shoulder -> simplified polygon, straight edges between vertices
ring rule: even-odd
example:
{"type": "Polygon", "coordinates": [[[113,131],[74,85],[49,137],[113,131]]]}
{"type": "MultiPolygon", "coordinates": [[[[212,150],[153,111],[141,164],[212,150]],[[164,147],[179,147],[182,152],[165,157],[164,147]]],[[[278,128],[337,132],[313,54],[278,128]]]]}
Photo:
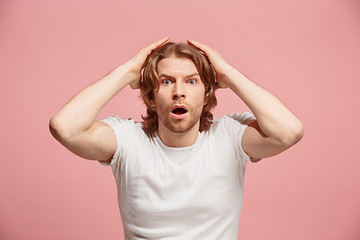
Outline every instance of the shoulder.
{"type": "Polygon", "coordinates": [[[114,164],[119,161],[121,157],[126,155],[127,152],[135,152],[138,150],[133,148],[138,148],[138,146],[142,145],[149,141],[148,137],[145,133],[142,128],[142,122],[135,122],[134,119],[128,118],[121,118],[118,116],[110,116],[100,121],[110,126],[113,131],[115,135],[116,141],[116,149],[113,155],[112,159],[108,160],[104,165],[114,164]]]}
{"type": "Polygon", "coordinates": [[[243,126],[247,126],[251,124],[252,122],[256,120],[255,116],[252,113],[248,112],[244,112],[240,113],[235,113],[227,115],[224,116],[220,118],[214,119],[212,127],[216,127],[220,125],[227,127],[243,126]]]}
{"type": "Polygon", "coordinates": [[[110,116],[103,119],[100,121],[104,122],[112,127],[115,127],[123,124],[128,125],[132,125],[136,123],[133,118],[121,118],[118,116],[110,116]]]}
{"type": "Polygon", "coordinates": [[[117,138],[118,142],[120,142],[120,137],[124,143],[130,139],[142,138],[146,138],[147,136],[144,131],[142,127],[142,123],[140,122],[135,122],[134,119],[130,118],[121,118],[118,116],[110,116],[100,121],[105,123],[111,127],[115,134],[117,138]]]}
{"type": "Polygon", "coordinates": [[[109,116],[104,119],[100,120],[105,123],[115,130],[119,130],[120,129],[125,130],[129,130],[142,129],[142,123],[140,122],[135,122],[134,119],[130,118],[121,118],[118,116],[109,116]]]}
{"type": "Polygon", "coordinates": [[[244,113],[237,113],[226,115],[220,118],[214,119],[212,124],[209,130],[209,134],[212,135],[216,135],[217,137],[224,136],[225,136],[231,140],[231,142],[233,142],[238,145],[245,130],[250,124],[256,120],[255,116],[251,113],[247,112],[242,112],[244,113]]]}
{"type": "Polygon", "coordinates": [[[236,153],[239,158],[245,161],[251,159],[247,154],[242,148],[242,138],[246,129],[253,124],[256,120],[255,116],[249,112],[243,112],[241,113],[235,113],[224,116],[220,118],[214,119],[213,123],[210,129],[210,135],[213,134],[218,142],[227,142],[228,146],[232,146],[236,153]]]}

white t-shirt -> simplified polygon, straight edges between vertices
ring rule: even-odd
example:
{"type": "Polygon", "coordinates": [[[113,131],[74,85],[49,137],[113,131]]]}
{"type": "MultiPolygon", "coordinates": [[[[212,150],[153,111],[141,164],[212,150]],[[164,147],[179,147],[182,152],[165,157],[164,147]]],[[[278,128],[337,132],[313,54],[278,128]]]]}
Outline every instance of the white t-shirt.
{"type": "Polygon", "coordinates": [[[142,129],[141,123],[136,123],[130,119],[121,119],[117,117],[109,117],[102,120],[114,129],[117,140],[117,149],[111,161],[99,163],[111,166],[117,184],[119,207],[122,219],[125,237],[127,240],[150,239],[178,240],[221,239],[228,240],[237,239],[239,221],[243,198],[244,175],[247,161],[251,158],[241,148],[242,135],[245,129],[255,118],[251,113],[246,112],[241,114],[234,114],[214,120],[209,130],[200,132],[195,143],[191,147],[175,148],[166,146],[157,135],[152,139],[148,137],[142,129]]]}

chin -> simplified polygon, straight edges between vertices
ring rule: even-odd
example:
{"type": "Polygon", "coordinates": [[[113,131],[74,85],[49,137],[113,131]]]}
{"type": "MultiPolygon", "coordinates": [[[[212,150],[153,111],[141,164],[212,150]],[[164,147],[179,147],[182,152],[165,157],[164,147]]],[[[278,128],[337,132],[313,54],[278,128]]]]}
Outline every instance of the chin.
{"type": "Polygon", "coordinates": [[[178,134],[182,134],[190,131],[194,126],[185,126],[175,125],[171,125],[169,126],[165,126],[170,132],[178,134]]]}
{"type": "Polygon", "coordinates": [[[197,123],[199,123],[199,119],[195,120],[189,120],[185,122],[175,123],[167,120],[163,121],[162,122],[166,129],[172,133],[181,134],[188,132],[197,126],[199,128],[200,125],[197,123]]]}

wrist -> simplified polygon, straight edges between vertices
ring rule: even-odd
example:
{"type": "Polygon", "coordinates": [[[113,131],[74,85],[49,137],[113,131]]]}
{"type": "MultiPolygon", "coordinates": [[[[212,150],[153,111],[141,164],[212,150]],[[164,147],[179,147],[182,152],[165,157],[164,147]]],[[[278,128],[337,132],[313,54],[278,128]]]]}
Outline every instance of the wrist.
{"type": "Polygon", "coordinates": [[[135,81],[138,81],[140,77],[140,72],[135,69],[129,62],[127,62],[115,68],[113,72],[117,75],[121,76],[121,78],[126,84],[126,85],[130,84],[135,81]]]}
{"type": "Polygon", "coordinates": [[[241,72],[234,68],[232,68],[228,70],[225,78],[228,86],[230,89],[234,90],[234,89],[237,85],[242,83],[246,78],[247,80],[246,76],[241,73],[241,72]]]}
{"type": "Polygon", "coordinates": [[[221,71],[216,71],[217,76],[216,76],[219,86],[222,88],[230,87],[231,84],[235,81],[236,81],[236,78],[238,78],[240,73],[237,69],[233,68],[231,65],[227,65],[223,67],[222,66],[221,71]]]}

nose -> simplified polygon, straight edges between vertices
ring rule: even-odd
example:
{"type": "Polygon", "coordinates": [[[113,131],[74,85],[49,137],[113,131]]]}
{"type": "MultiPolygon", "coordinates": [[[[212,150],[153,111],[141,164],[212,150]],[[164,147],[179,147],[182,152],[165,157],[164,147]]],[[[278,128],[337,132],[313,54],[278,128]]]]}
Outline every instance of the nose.
{"type": "Polygon", "coordinates": [[[183,88],[182,83],[178,82],[176,82],[174,86],[173,100],[175,100],[180,98],[184,98],[185,96],[183,88]]]}

